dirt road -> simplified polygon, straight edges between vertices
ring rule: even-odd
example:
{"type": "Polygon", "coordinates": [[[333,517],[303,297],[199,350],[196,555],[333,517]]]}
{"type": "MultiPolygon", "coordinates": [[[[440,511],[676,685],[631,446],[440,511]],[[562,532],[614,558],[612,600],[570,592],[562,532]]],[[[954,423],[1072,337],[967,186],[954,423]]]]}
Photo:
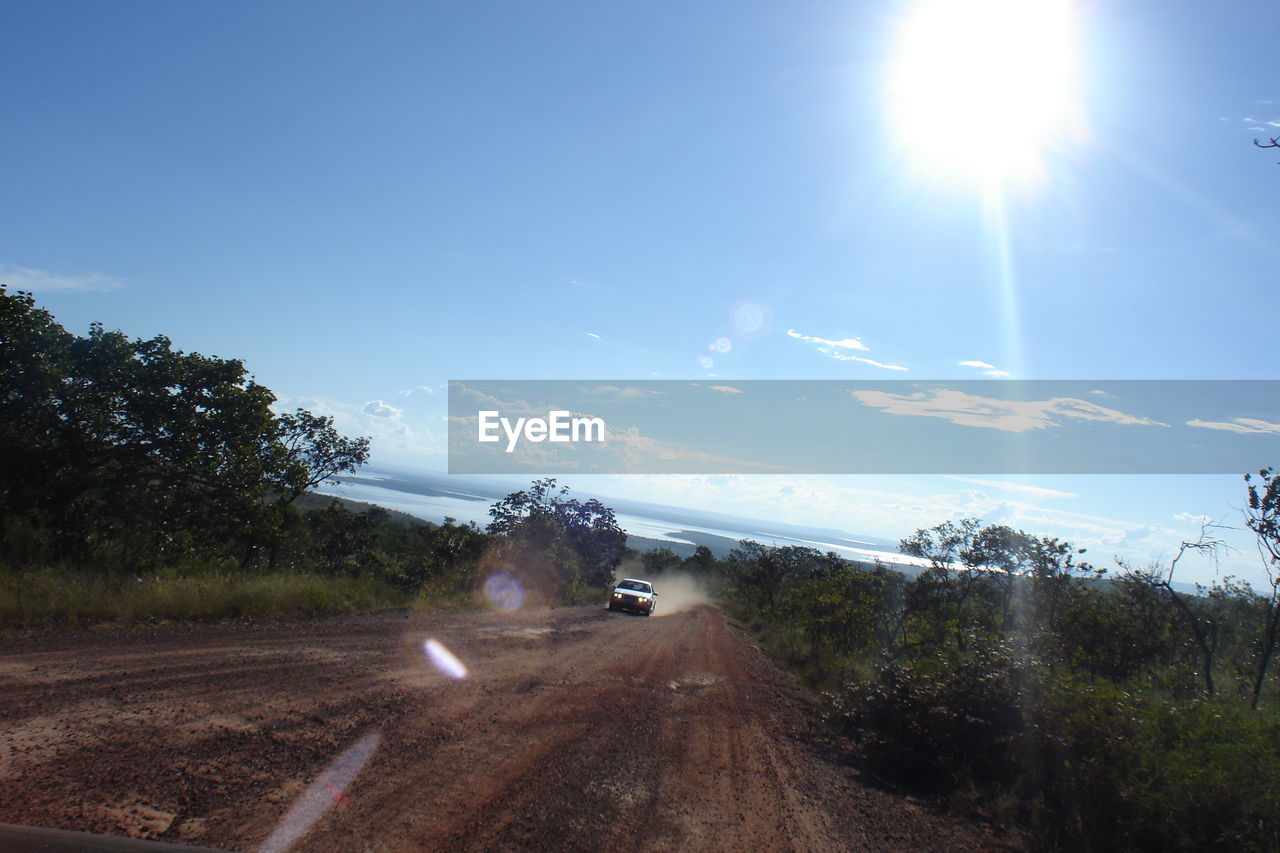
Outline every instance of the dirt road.
{"type": "Polygon", "coordinates": [[[981,830],[931,813],[910,801],[868,787],[809,744],[806,695],[709,606],[647,619],[589,608],[437,616],[389,615],[287,624],[106,631],[7,641],[0,651],[0,822],[155,838],[234,850],[379,851],[438,850],[827,850],[982,849],[999,845],[981,830]],[[423,646],[434,638],[467,669],[463,678],[447,659],[434,662],[423,646]]]}

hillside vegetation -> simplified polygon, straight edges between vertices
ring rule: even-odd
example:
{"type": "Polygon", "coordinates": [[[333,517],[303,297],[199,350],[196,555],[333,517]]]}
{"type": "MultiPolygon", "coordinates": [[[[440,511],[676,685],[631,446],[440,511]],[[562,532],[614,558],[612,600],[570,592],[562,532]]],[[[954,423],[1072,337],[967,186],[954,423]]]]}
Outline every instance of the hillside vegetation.
{"type": "Polygon", "coordinates": [[[0,628],[45,628],[71,624],[352,612],[399,606],[444,607],[476,605],[486,578],[505,573],[523,589],[522,602],[553,604],[601,597],[625,551],[625,537],[609,508],[594,500],[579,501],[548,479],[495,503],[488,531],[456,523],[430,524],[390,510],[322,497],[309,491],[339,474],[356,471],[368,459],[368,439],[341,436],[331,418],[306,411],[276,412],[274,393],[256,382],[241,361],[181,352],[164,336],[142,341],[94,324],[86,337],[68,332],[28,294],[0,288],[0,457],[7,461],[0,469],[0,628]]]}
{"type": "MultiPolygon", "coordinates": [[[[1262,595],[1228,577],[1195,595],[1180,594],[1171,584],[1174,565],[1139,571],[1124,567],[1109,581],[1066,543],[971,519],[920,531],[900,544],[903,552],[930,559],[933,567],[911,580],[884,567],[859,565],[803,547],[768,549],[750,541],[712,568],[728,607],[758,632],[768,648],[826,696],[828,722],[855,745],[856,760],[887,782],[948,799],[957,809],[1030,831],[1038,848],[1069,850],[1280,850],[1280,691],[1268,665],[1275,641],[1276,587],[1262,595]]],[[[1254,529],[1274,538],[1277,479],[1263,470],[1263,487],[1249,490],[1254,529]]],[[[1185,547],[1212,547],[1206,538],[1185,547]]]]}

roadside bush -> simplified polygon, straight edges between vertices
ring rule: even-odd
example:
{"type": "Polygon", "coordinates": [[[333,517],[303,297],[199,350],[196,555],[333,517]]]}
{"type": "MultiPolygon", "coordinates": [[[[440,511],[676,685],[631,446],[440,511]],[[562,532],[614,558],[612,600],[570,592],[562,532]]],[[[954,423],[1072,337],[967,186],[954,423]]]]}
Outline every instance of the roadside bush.
{"type": "Polygon", "coordinates": [[[967,778],[979,778],[998,785],[1016,781],[1030,726],[1030,710],[1041,687],[1034,662],[1018,656],[1003,643],[980,648],[962,660],[931,659],[908,664],[893,662],[881,667],[874,681],[851,684],[833,697],[832,721],[861,745],[864,758],[875,772],[896,782],[932,792],[951,790],[967,778]]]}
{"type": "Polygon", "coordinates": [[[882,666],[875,680],[852,685],[831,697],[830,719],[859,744],[866,765],[884,778],[929,793],[978,792],[977,801],[989,803],[1012,799],[1018,814],[1000,816],[1029,827],[1041,848],[1068,850],[1280,850],[1280,765],[1277,761],[1280,721],[1277,715],[1252,713],[1238,703],[1200,699],[1177,704],[1102,680],[1074,682],[1058,676],[1003,644],[980,649],[962,661],[931,660],[882,666]]]}

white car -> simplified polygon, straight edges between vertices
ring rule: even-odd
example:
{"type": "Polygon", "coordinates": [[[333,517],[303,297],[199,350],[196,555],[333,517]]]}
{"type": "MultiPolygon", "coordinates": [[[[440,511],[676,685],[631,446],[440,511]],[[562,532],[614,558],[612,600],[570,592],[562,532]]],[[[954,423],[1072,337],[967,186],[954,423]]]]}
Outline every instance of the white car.
{"type": "Polygon", "coordinates": [[[618,583],[611,595],[608,605],[609,611],[626,610],[641,613],[647,616],[651,615],[656,607],[657,594],[651,582],[640,579],[625,578],[618,583]]]}

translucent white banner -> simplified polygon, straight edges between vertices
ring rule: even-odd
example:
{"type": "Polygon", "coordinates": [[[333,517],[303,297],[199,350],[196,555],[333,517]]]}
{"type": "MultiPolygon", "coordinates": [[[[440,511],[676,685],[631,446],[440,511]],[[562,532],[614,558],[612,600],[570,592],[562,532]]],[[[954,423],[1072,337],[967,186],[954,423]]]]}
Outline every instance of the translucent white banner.
{"type": "Polygon", "coordinates": [[[760,380],[749,381],[481,380],[449,383],[449,473],[902,474],[1239,474],[1280,462],[1280,380],[1048,380],[908,381],[760,380]]]}

